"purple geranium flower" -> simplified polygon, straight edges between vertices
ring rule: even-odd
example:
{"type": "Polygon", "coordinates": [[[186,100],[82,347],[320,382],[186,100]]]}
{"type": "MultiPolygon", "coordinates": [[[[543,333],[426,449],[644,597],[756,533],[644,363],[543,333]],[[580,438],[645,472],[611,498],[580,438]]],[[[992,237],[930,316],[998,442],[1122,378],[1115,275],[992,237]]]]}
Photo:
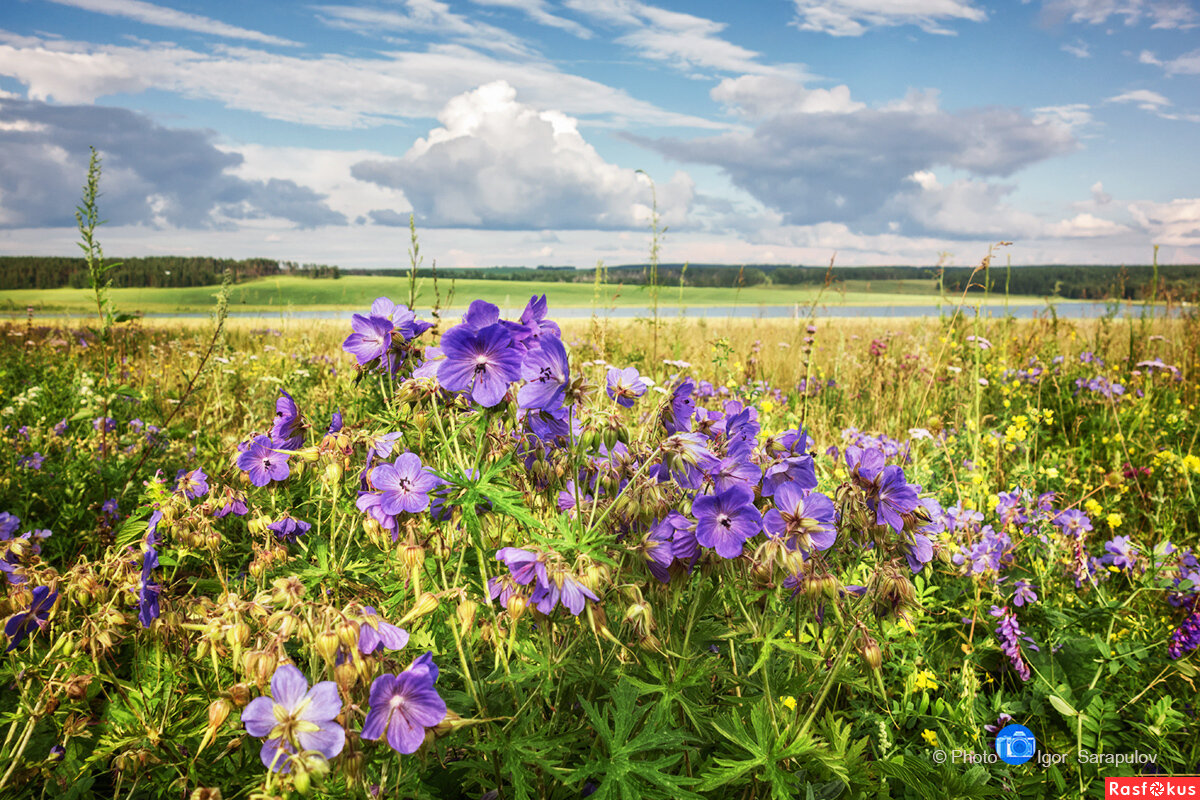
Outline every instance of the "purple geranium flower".
{"type": "Polygon", "coordinates": [[[678,530],[690,528],[691,524],[688,519],[677,511],[670,511],[665,518],[654,525],[643,539],[642,550],[648,568],[653,576],[663,583],[668,583],[670,578],[669,569],[675,558],[675,539],[678,530]]]}
{"type": "Polygon", "coordinates": [[[548,584],[548,580],[544,554],[512,547],[505,547],[497,551],[496,559],[505,563],[516,582],[521,585],[527,585],[536,578],[539,584],[548,584]]]}
{"type": "Polygon", "coordinates": [[[361,736],[368,740],[377,740],[385,735],[389,746],[401,754],[415,753],[424,741],[427,729],[436,726],[447,716],[447,706],[434,687],[438,674],[438,669],[432,658],[432,652],[418,657],[402,674],[383,674],[372,683],[369,699],[370,710],[365,719],[361,736]]]}
{"type": "Polygon", "coordinates": [[[363,610],[363,623],[359,630],[358,649],[364,655],[370,655],[384,649],[389,650],[400,650],[406,645],[409,639],[408,632],[383,620],[374,607],[366,606],[363,610]]]}
{"type": "Polygon", "coordinates": [[[464,323],[449,330],[442,338],[441,346],[446,358],[438,364],[437,377],[440,384],[449,391],[468,392],[474,401],[485,407],[495,406],[503,400],[509,384],[521,378],[521,353],[513,348],[511,336],[501,325],[493,324],[478,331],[464,323]]]}
{"type": "Polygon", "coordinates": [[[877,524],[887,524],[897,531],[902,531],[905,522],[901,515],[911,513],[920,504],[916,489],[906,482],[903,470],[898,466],[890,465],[885,467],[879,472],[874,481],[874,489],[868,503],[876,513],[877,524]]]}
{"type": "Polygon", "coordinates": [[[548,336],[541,339],[540,345],[528,351],[521,368],[521,376],[526,382],[518,391],[518,406],[523,409],[536,409],[555,410],[561,406],[569,376],[568,358],[562,342],[556,338],[548,336]]]}
{"type": "Polygon", "coordinates": [[[418,456],[410,452],[400,454],[394,463],[380,465],[370,471],[368,480],[380,495],[379,502],[382,512],[393,517],[403,512],[418,513],[428,509],[430,501],[428,494],[440,485],[440,480],[423,466],[418,456]]]}
{"type": "Polygon", "coordinates": [[[646,383],[642,380],[636,368],[628,367],[622,370],[614,367],[610,367],[607,374],[607,384],[606,391],[609,398],[614,400],[622,407],[629,408],[633,406],[636,399],[644,396],[648,388],[646,383]]]}
{"type": "Polygon", "coordinates": [[[388,357],[392,341],[392,333],[395,327],[392,321],[382,316],[354,314],[351,320],[352,333],[344,340],[343,350],[354,356],[359,366],[365,366],[377,360],[383,360],[383,365],[390,370],[391,363],[388,357]]]}
{"type": "Polygon", "coordinates": [[[714,548],[722,558],[735,558],[741,554],[744,542],[762,530],[763,518],[753,504],[753,492],[745,486],[735,485],[726,491],[715,495],[703,495],[693,500],[692,513],[697,520],[696,540],[701,546],[714,548]]]}
{"type": "Polygon", "coordinates": [[[290,473],[287,454],[277,452],[277,448],[270,438],[264,435],[259,435],[246,446],[237,459],[237,467],[247,473],[252,485],[262,487],[273,481],[281,481],[287,478],[290,473]]]}
{"type": "Polygon", "coordinates": [[[16,648],[31,632],[45,627],[50,613],[58,597],[58,592],[52,592],[48,586],[38,586],[33,589],[29,610],[12,615],[5,624],[5,633],[11,641],[4,652],[9,652],[16,648]]]}
{"type": "Polygon", "coordinates": [[[138,586],[138,605],[139,611],[138,618],[144,628],[149,628],[152,622],[160,616],[159,596],[163,587],[154,581],[152,571],[159,566],[158,553],[151,547],[147,546],[144,551],[140,578],[138,586]]]}
{"type": "Polygon", "coordinates": [[[226,488],[224,496],[224,501],[222,505],[214,511],[214,518],[222,518],[232,513],[237,516],[243,516],[248,513],[248,509],[244,493],[226,488]]]}
{"type": "Polygon", "coordinates": [[[290,757],[306,750],[317,751],[329,760],[340,753],[345,743],[345,730],[335,721],[343,707],[335,682],[329,681],[319,682],[310,691],[306,677],[293,664],[279,666],[271,680],[272,697],[263,696],[253,699],[242,713],[241,719],[248,733],[255,737],[267,737],[259,753],[262,763],[276,772],[287,773],[291,770],[290,757]]]}
{"type": "Polygon", "coordinates": [[[276,413],[272,429],[272,439],[279,449],[296,450],[303,446],[305,424],[296,403],[290,394],[280,387],[281,396],[276,400],[276,413]]]}
{"type": "Polygon", "coordinates": [[[311,523],[295,519],[286,514],[282,517],[266,526],[273,531],[278,539],[285,542],[295,542],[311,529],[311,523]]]}
{"type": "Polygon", "coordinates": [[[180,469],[177,473],[175,491],[181,492],[189,499],[197,499],[208,493],[209,489],[206,473],[202,469],[198,468],[190,471],[180,469]]]}
{"type": "Polygon", "coordinates": [[[1093,529],[1090,518],[1082,512],[1076,509],[1070,509],[1061,512],[1054,517],[1053,524],[1061,529],[1063,534],[1077,538],[1093,529]]]}
{"type": "Polygon", "coordinates": [[[1111,564],[1119,569],[1132,571],[1137,564],[1138,549],[1127,536],[1116,536],[1111,540],[1105,543],[1105,549],[1107,553],[1105,557],[1111,564]]]}
{"type": "Polygon", "coordinates": [[[808,554],[815,550],[826,550],[834,544],[836,533],[834,526],[835,509],[832,500],[824,494],[802,490],[796,483],[784,483],[779,486],[774,496],[775,508],[768,510],[763,520],[764,528],[770,536],[786,540],[788,546],[808,554]]]}
{"type": "Polygon", "coordinates": [[[6,540],[12,536],[20,526],[20,518],[8,512],[0,512],[0,540],[6,540]]]}
{"type": "Polygon", "coordinates": [[[672,388],[670,402],[664,409],[661,416],[661,423],[668,434],[684,432],[690,432],[692,425],[692,419],[696,406],[695,400],[692,396],[695,391],[695,384],[689,377],[676,382],[672,388]]]}
{"type": "Polygon", "coordinates": [[[1038,596],[1029,582],[1023,581],[1018,581],[1014,584],[1013,603],[1016,607],[1021,607],[1026,604],[1034,603],[1038,601],[1038,596]]]}

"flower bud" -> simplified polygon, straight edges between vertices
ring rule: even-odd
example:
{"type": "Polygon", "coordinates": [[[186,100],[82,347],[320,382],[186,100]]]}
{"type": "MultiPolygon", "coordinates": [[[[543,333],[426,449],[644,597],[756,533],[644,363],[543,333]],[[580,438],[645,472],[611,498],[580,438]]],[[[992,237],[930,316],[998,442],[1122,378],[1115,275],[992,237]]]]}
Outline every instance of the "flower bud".
{"type": "Polygon", "coordinates": [[[65,688],[65,692],[68,698],[72,700],[79,700],[84,699],[87,695],[87,689],[92,680],[92,676],[84,674],[76,676],[67,681],[65,688]]]}
{"type": "Polygon", "coordinates": [[[356,649],[359,639],[359,624],[350,620],[346,620],[338,625],[337,634],[339,640],[342,645],[349,649],[356,649]]]}
{"type": "Polygon", "coordinates": [[[418,598],[416,603],[412,609],[400,620],[399,625],[428,615],[437,610],[439,604],[438,599],[435,595],[429,592],[425,592],[418,598]]]}
{"type": "Polygon", "coordinates": [[[234,704],[239,708],[245,707],[249,703],[250,697],[249,685],[243,683],[239,683],[232,686],[229,691],[230,697],[234,704]]]}
{"type": "Polygon", "coordinates": [[[317,461],[320,454],[318,446],[311,446],[309,447],[300,449],[296,454],[299,459],[306,462],[313,463],[317,461]]]}
{"type": "Polygon", "coordinates": [[[458,605],[456,612],[456,616],[459,622],[461,634],[465,637],[472,627],[474,626],[478,607],[478,603],[472,600],[463,600],[458,605]]]}
{"type": "Polygon", "coordinates": [[[859,652],[863,661],[871,670],[876,671],[880,669],[882,664],[882,652],[878,644],[873,638],[866,636],[864,642],[860,645],[859,652]]]}
{"type": "Polygon", "coordinates": [[[514,593],[508,599],[506,603],[506,610],[510,618],[515,622],[523,615],[527,608],[527,599],[518,594],[514,593]]]}
{"type": "Polygon", "coordinates": [[[314,648],[317,652],[325,661],[331,665],[335,663],[337,652],[341,645],[338,634],[332,630],[326,630],[317,636],[314,648]]]}
{"type": "Polygon", "coordinates": [[[322,481],[327,485],[332,486],[340,483],[344,474],[344,470],[340,462],[335,461],[328,464],[325,469],[322,476],[322,481]]]}
{"type": "Polygon", "coordinates": [[[201,787],[192,791],[189,800],[223,800],[222,793],[219,788],[209,788],[201,787]]]}
{"type": "Polygon", "coordinates": [[[358,671],[355,665],[352,661],[345,661],[334,668],[334,674],[335,680],[338,686],[344,694],[349,694],[357,681],[359,676],[358,671]]]}
{"type": "Polygon", "coordinates": [[[403,547],[401,555],[404,562],[410,571],[423,566],[425,559],[425,549],[418,544],[410,542],[403,547]]]}

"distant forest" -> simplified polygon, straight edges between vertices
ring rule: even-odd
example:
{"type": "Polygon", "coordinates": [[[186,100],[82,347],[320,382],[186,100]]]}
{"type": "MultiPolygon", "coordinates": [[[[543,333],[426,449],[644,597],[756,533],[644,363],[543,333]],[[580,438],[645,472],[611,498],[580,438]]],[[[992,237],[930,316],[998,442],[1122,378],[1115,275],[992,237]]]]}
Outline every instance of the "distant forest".
{"type": "MultiPolygon", "coordinates": [[[[659,264],[658,281],[662,287],[688,286],[739,288],[765,285],[819,285],[826,281],[911,282],[933,291],[960,294],[970,279],[972,267],[821,267],[762,265],[746,266],[659,264]]],[[[345,275],[396,275],[401,269],[344,269],[336,266],[258,258],[235,260],[206,257],[157,256],[125,259],[107,274],[115,287],[189,287],[219,284],[227,269],[235,283],[274,275],[292,275],[335,280],[345,275]]],[[[997,266],[975,275],[973,291],[979,290],[986,279],[990,292],[1078,299],[1144,299],[1155,289],[1152,266],[1079,266],[1043,265],[1013,267],[997,266]]],[[[0,256],[0,289],[43,289],[87,286],[87,273],[83,258],[23,256],[0,256]]],[[[503,266],[486,268],[444,268],[437,271],[440,278],[590,283],[596,280],[597,270],[560,266],[517,267],[503,266]]],[[[1196,300],[1200,295],[1200,265],[1158,267],[1157,295],[1196,300]]],[[[650,265],[642,264],[599,268],[604,282],[642,286],[650,281],[650,265]]],[[[417,274],[430,278],[434,270],[422,267],[417,274]]]]}

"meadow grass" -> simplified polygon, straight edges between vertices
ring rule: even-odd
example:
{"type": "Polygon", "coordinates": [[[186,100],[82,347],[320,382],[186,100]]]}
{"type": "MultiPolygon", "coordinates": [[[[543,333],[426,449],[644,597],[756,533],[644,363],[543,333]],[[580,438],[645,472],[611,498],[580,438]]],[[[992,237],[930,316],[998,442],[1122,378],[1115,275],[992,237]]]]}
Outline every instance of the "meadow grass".
{"type": "MultiPolygon", "coordinates": [[[[757,286],[744,289],[660,286],[659,299],[667,315],[670,307],[797,305],[802,307],[817,301],[824,305],[852,305],[871,306],[952,304],[956,298],[941,298],[930,281],[851,281],[839,282],[823,292],[820,287],[757,286]]],[[[407,276],[399,273],[396,277],[348,276],[335,280],[317,280],[293,276],[262,278],[234,285],[229,292],[230,311],[317,310],[356,310],[367,307],[376,296],[407,296],[407,276]]],[[[438,279],[442,307],[462,307],[474,299],[484,299],[508,310],[520,310],[531,295],[546,294],[551,308],[650,307],[652,298],[648,287],[609,284],[474,280],[438,279]]],[[[194,312],[211,310],[219,286],[178,288],[114,288],[109,291],[113,304],[123,312],[194,312]]],[[[23,313],[27,307],[48,311],[84,312],[94,310],[95,300],[89,289],[64,289],[0,291],[0,309],[23,313]]],[[[432,280],[420,279],[416,307],[425,309],[435,304],[432,280]]],[[[1017,296],[1008,298],[1012,304],[1044,305],[1044,298],[1017,296]]],[[[990,307],[1002,306],[1004,297],[988,299],[990,307]]]]}

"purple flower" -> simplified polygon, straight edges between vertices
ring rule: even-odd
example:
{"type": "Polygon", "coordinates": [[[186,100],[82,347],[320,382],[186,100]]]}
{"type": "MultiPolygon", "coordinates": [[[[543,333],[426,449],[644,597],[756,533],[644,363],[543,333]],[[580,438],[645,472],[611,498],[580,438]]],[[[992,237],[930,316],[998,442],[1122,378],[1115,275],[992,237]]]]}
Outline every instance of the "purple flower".
{"type": "Polygon", "coordinates": [[[1018,607],[1037,602],[1038,598],[1031,584],[1026,581],[1017,581],[1014,585],[1013,604],[1018,607]]]}
{"type": "Polygon", "coordinates": [[[692,425],[692,419],[696,406],[695,400],[692,396],[695,391],[695,382],[688,378],[676,382],[672,388],[670,402],[664,409],[661,416],[661,423],[668,434],[684,432],[690,432],[692,425]]]}
{"type": "Polygon", "coordinates": [[[807,555],[814,550],[826,550],[834,544],[836,533],[834,526],[835,509],[832,500],[824,494],[804,491],[795,482],[780,485],[774,496],[775,508],[768,510],[763,519],[763,526],[770,536],[786,540],[788,547],[800,550],[807,555]]]}
{"type": "Polygon", "coordinates": [[[7,540],[15,533],[20,526],[20,519],[8,512],[0,512],[0,540],[7,540]]]}
{"type": "MultiPolygon", "coordinates": [[[[559,588],[559,598],[562,604],[572,615],[577,616],[581,613],[585,606],[587,598],[597,603],[600,599],[588,588],[572,576],[560,573],[554,576],[553,581],[559,588]]],[[[541,613],[548,613],[546,610],[541,613]]]]}
{"type": "Polygon", "coordinates": [[[252,484],[259,487],[265,486],[272,481],[281,481],[289,477],[288,455],[276,451],[276,447],[270,438],[264,435],[259,435],[246,446],[237,459],[237,467],[246,472],[252,484]]]}
{"type": "Polygon", "coordinates": [[[1076,509],[1061,511],[1053,520],[1053,524],[1059,528],[1064,535],[1078,538],[1093,529],[1091,521],[1087,515],[1076,509]]]}
{"type": "Polygon", "coordinates": [[[18,461],[18,465],[30,469],[37,471],[42,468],[45,458],[40,452],[35,452],[28,456],[21,457],[18,461]]]}
{"type": "Polygon", "coordinates": [[[58,593],[50,591],[49,587],[43,586],[33,588],[30,608],[26,611],[16,613],[9,618],[5,625],[5,633],[11,641],[4,652],[10,652],[18,646],[31,632],[45,627],[50,613],[58,597],[58,593]]]}
{"type": "Polygon", "coordinates": [[[742,454],[728,456],[720,462],[715,470],[710,474],[717,492],[722,492],[736,485],[746,486],[750,488],[757,486],[762,476],[762,470],[742,454]]]}
{"type": "Polygon", "coordinates": [[[910,569],[914,574],[919,572],[933,559],[933,551],[932,542],[927,535],[919,533],[910,533],[902,544],[902,549],[910,569]]]}
{"type": "Polygon", "coordinates": [[[54,435],[57,437],[63,436],[67,430],[69,424],[67,419],[63,418],[60,422],[55,424],[52,430],[54,435]]]}
{"type": "Polygon", "coordinates": [[[253,699],[242,713],[241,719],[248,733],[255,737],[267,737],[259,753],[262,763],[276,772],[287,773],[291,770],[290,757],[306,750],[318,751],[328,760],[340,753],[345,743],[345,731],[335,720],[343,708],[335,682],[327,681],[317,683],[310,691],[307,679],[294,665],[279,666],[271,680],[272,697],[263,696],[253,699]]]}
{"type": "Polygon", "coordinates": [[[537,341],[544,337],[561,338],[561,331],[558,325],[552,321],[546,319],[548,311],[548,303],[544,293],[540,298],[535,296],[530,299],[520,318],[520,323],[529,331],[525,338],[537,341]]]}
{"type": "Polygon", "coordinates": [[[642,551],[651,574],[662,583],[668,583],[670,578],[669,569],[675,558],[675,540],[677,531],[692,527],[690,521],[677,511],[670,511],[665,518],[654,525],[643,539],[642,551]]]}
{"type": "Polygon", "coordinates": [[[500,323],[500,311],[497,306],[481,299],[477,299],[470,304],[462,319],[462,324],[471,330],[478,331],[500,323]]]}
{"type": "Polygon", "coordinates": [[[377,360],[384,359],[383,366],[390,370],[391,366],[390,358],[386,359],[392,343],[393,322],[385,317],[354,314],[351,320],[352,332],[343,343],[343,350],[354,356],[359,366],[365,366],[377,360]]]}
{"type": "Polygon", "coordinates": [[[304,521],[295,519],[286,514],[282,517],[266,526],[273,531],[278,539],[284,542],[294,543],[303,535],[311,529],[311,524],[304,521]]]}
{"type": "Polygon", "coordinates": [[[116,421],[110,417],[96,417],[93,422],[93,427],[96,431],[100,431],[103,427],[104,432],[111,432],[115,430],[117,426],[116,421]]]}
{"type": "Polygon", "coordinates": [[[428,494],[440,485],[440,479],[423,466],[418,456],[410,452],[400,454],[394,463],[377,466],[370,471],[368,479],[380,496],[379,504],[383,513],[392,516],[405,512],[418,513],[427,510],[430,502],[428,494]]]}
{"type": "Polygon", "coordinates": [[[607,373],[607,384],[606,391],[609,398],[614,400],[622,407],[629,408],[633,406],[636,399],[644,396],[648,388],[646,383],[642,380],[636,368],[628,367],[622,370],[611,366],[607,373]]]}
{"type": "Polygon", "coordinates": [[[1018,675],[1024,681],[1029,681],[1031,677],[1031,671],[1022,654],[1020,642],[1024,637],[1015,617],[1006,606],[1002,608],[993,606],[989,613],[999,619],[995,634],[1000,641],[1002,650],[1008,657],[1011,664],[1018,675]]]}
{"type": "Polygon", "coordinates": [[[398,753],[409,754],[418,751],[425,738],[426,730],[440,724],[447,714],[446,704],[438,694],[434,685],[438,676],[438,669],[432,658],[432,653],[428,652],[417,658],[402,674],[382,674],[372,684],[369,697],[370,709],[364,722],[361,737],[368,740],[377,740],[386,735],[387,744],[398,753]]]}
{"type": "Polygon", "coordinates": [[[438,364],[437,377],[440,384],[449,391],[468,392],[474,401],[485,407],[495,406],[502,401],[510,384],[521,377],[521,356],[519,351],[513,348],[511,335],[497,323],[477,331],[465,323],[449,330],[442,337],[441,346],[446,358],[438,364]]]}
{"type": "Polygon", "coordinates": [[[111,520],[115,520],[119,518],[119,510],[118,501],[114,498],[110,498],[103,503],[101,507],[101,512],[111,520]]]}
{"type": "Polygon", "coordinates": [[[327,436],[339,433],[343,428],[343,420],[342,413],[339,411],[334,411],[331,417],[331,422],[326,434],[327,436]]]}
{"type": "Polygon", "coordinates": [[[224,496],[224,504],[214,512],[214,518],[223,518],[231,513],[237,516],[244,516],[248,511],[245,495],[242,492],[226,489],[224,496]]]}
{"type": "Polygon", "coordinates": [[[559,339],[549,336],[541,338],[540,345],[528,351],[521,368],[521,376],[526,382],[518,391],[518,406],[523,409],[534,409],[555,410],[561,406],[569,376],[568,358],[564,347],[559,339]]]}
{"type": "Polygon", "coordinates": [[[1200,611],[1192,613],[1172,632],[1168,646],[1168,654],[1170,658],[1177,659],[1190,652],[1200,647],[1200,611]]]}
{"type": "Polygon", "coordinates": [[[660,473],[659,480],[665,482],[668,476],[676,481],[681,487],[694,490],[700,487],[704,474],[718,467],[720,462],[706,447],[706,440],[701,433],[677,433],[669,436],[661,442],[660,448],[663,455],[663,462],[667,469],[665,473],[660,473]]]}
{"type": "Polygon", "coordinates": [[[363,623],[359,630],[358,649],[364,655],[369,655],[385,649],[394,651],[402,649],[407,643],[409,639],[409,633],[403,629],[384,621],[373,607],[367,606],[363,608],[363,623]]]}
{"type": "Polygon", "coordinates": [[[791,484],[797,488],[806,490],[815,489],[818,484],[814,461],[811,455],[804,454],[784,458],[767,468],[762,485],[762,495],[768,497],[774,495],[782,485],[791,484]]]}
{"type": "Polygon", "coordinates": [[[1135,568],[1137,561],[1138,549],[1127,536],[1116,536],[1111,540],[1105,543],[1106,554],[1105,559],[1114,566],[1120,569],[1131,571],[1135,568]]]}
{"type": "Polygon", "coordinates": [[[763,518],[753,504],[752,490],[737,484],[721,494],[697,496],[692,505],[692,514],[697,519],[696,540],[701,546],[714,548],[721,557],[730,559],[740,556],[745,541],[754,536],[762,529],[763,518]]]}
{"type": "Polygon", "coordinates": [[[278,449],[291,450],[297,450],[303,445],[305,425],[297,405],[291,395],[285,390],[280,387],[280,396],[276,402],[276,413],[272,429],[271,437],[278,449]]]}
{"type": "Polygon", "coordinates": [[[209,489],[206,473],[202,469],[198,468],[194,470],[188,471],[180,469],[177,474],[175,491],[181,492],[189,499],[197,499],[208,493],[209,489]]]}
{"type": "Polygon", "coordinates": [[[496,559],[505,563],[516,582],[521,585],[527,585],[536,579],[538,583],[543,585],[548,583],[545,559],[546,555],[512,547],[505,547],[497,551],[496,559]]]}
{"type": "Polygon", "coordinates": [[[919,504],[917,492],[905,479],[903,471],[899,466],[890,465],[885,467],[879,472],[874,481],[874,491],[869,493],[868,505],[875,511],[877,524],[887,524],[897,531],[901,531],[905,523],[901,515],[911,513],[919,504]]]}
{"type": "Polygon", "coordinates": [[[160,616],[159,596],[162,588],[159,584],[153,581],[152,571],[159,566],[158,554],[152,547],[148,546],[144,549],[140,578],[138,586],[138,605],[139,611],[138,618],[144,628],[149,628],[152,622],[160,616]]]}

